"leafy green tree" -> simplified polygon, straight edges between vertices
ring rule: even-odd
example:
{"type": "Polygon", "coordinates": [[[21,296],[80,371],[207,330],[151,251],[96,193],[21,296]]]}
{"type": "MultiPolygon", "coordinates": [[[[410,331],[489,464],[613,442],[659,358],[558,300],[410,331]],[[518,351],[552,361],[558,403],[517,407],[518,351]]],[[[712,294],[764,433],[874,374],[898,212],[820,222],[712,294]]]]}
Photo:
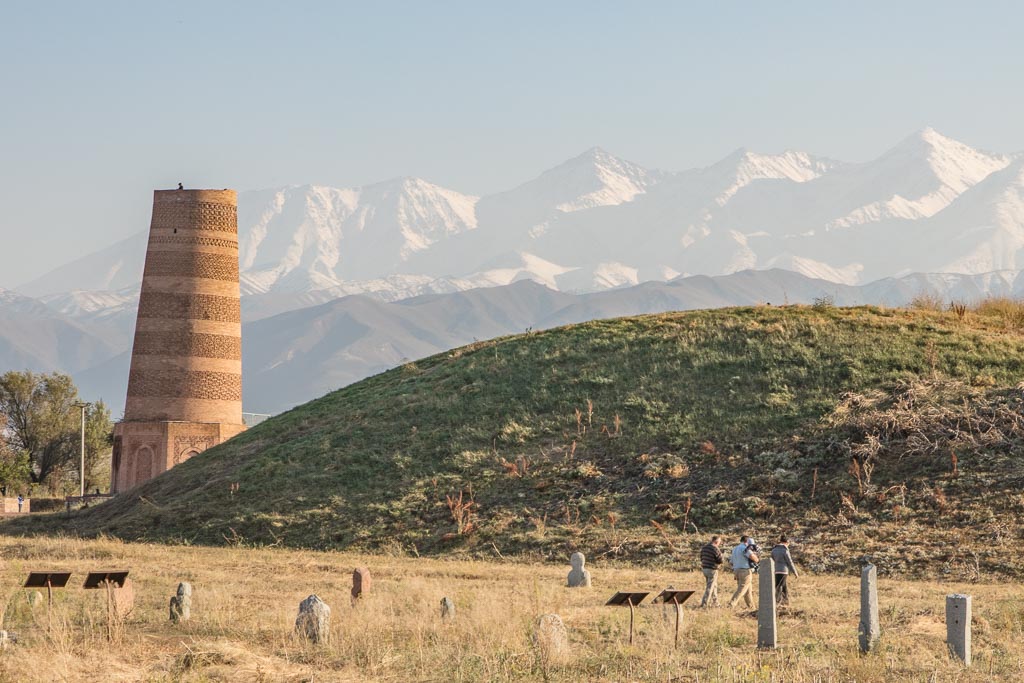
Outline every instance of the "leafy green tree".
{"type": "MultiPolygon", "coordinates": [[[[77,389],[69,376],[60,373],[44,374],[11,371],[0,376],[0,418],[5,423],[0,435],[10,452],[27,454],[31,481],[56,490],[63,484],[77,478],[79,471],[80,431],[80,409],[73,405],[79,400],[77,389]]],[[[89,406],[86,411],[86,482],[95,487],[99,463],[109,454],[111,439],[110,412],[101,402],[89,406]]]]}
{"type": "MultiPolygon", "coordinates": [[[[86,418],[85,433],[86,449],[85,470],[86,476],[85,481],[87,493],[97,488],[104,489],[109,488],[110,474],[110,458],[113,440],[111,416],[110,411],[101,400],[86,407],[86,418]]],[[[76,473],[80,466],[80,457],[74,460],[76,473]]]]}
{"type": "Polygon", "coordinates": [[[17,452],[7,446],[8,445],[0,438],[0,487],[6,495],[15,495],[27,489],[31,472],[29,456],[26,452],[17,452]]]}

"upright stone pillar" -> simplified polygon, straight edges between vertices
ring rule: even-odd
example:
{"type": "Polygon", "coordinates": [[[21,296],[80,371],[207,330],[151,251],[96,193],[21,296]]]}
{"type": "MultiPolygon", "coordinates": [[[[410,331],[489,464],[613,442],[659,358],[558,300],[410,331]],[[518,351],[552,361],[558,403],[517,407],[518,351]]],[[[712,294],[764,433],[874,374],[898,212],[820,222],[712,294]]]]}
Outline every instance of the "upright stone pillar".
{"type": "Polygon", "coordinates": [[[314,593],[300,603],[298,616],[295,623],[295,629],[298,634],[306,638],[313,643],[328,643],[330,634],[331,608],[314,593]]]}
{"type": "Polygon", "coordinates": [[[153,209],[133,345],[124,418],[114,426],[111,492],[121,492],[147,480],[242,431],[241,331],[236,192],[232,190],[170,190],[154,192],[153,209]]]}
{"type": "Polygon", "coordinates": [[[876,647],[880,634],[877,587],[877,570],[873,564],[868,564],[862,568],[861,583],[861,599],[860,622],[858,630],[859,640],[859,646],[862,653],[867,653],[876,647]]]}
{"type": "Polygon", "coordinates": [[[963,661],[965,666],[970,666],[972,659],[971,640],[972,596],[963,594],[953,594],[946,597],[947,644],[951,654],[963,661]]]}
{"type": "Polygon", "coordinates": [[[774,649],[777,645],[777,619],[774,578],[774,561],[770,556],[760,560],[758,572],[759,578],[757,648],[774,649]]]}
{"type": "Polygon", "coordinates": [[[443,597],[441,601],[441,617],[443,621],[450,621],[455,618],[456,608],[452,599],[448,597],[443,597]]]}
{"type": "Polygon", "coordinates": [[[192,587],[190,583],[181,581],[178,585],[175,595],[171,597],[169,605],[169,618],[174,623],[178,623],[188,621],[190,617],[192,587]]]}

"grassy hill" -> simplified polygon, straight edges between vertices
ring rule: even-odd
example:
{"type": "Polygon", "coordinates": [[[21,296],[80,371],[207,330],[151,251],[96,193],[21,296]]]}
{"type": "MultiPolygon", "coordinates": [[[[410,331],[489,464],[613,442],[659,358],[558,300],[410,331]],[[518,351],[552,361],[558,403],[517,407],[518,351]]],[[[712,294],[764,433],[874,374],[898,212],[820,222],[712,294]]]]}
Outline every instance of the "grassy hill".
{"type": "Polygon", "coordinates": [[[71,517],[37,516],[5,524],[7,533],[55,532],[201,544],[255,544],[403,552],[564,558],[575,548],[594,556],[691,565],[693,549],[711,533],[752,531],[763,543],[783,529],[796,537],[798,562],[815,570],[842,570],[869,553],[887,573],[972,575],[1021,572],[1005,561],[1022,537],[1017,518],[1024,510],[1024,418],[1020,382],[1024,373],[1024,341],[1015,309],[995,307],[964,313],[819,306],[735,308],[598,321],[473,344],[383,373],[287,412],[121,496],[71,517]]]}

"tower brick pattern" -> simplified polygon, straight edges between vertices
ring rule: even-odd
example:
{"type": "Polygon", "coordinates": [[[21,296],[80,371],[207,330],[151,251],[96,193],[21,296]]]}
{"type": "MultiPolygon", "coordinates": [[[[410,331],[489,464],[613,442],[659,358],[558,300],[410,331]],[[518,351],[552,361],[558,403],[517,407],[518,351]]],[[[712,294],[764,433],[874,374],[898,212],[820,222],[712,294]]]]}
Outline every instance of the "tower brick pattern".
{"type": "Polygon", "coordinates": [[[155,195],[135,334],[124,419],[115,426],[111,492],[124,491],[243,431],[241,400],[241,336],[237,226],[237,196],[234,190],[157,190],[155,195]]]}

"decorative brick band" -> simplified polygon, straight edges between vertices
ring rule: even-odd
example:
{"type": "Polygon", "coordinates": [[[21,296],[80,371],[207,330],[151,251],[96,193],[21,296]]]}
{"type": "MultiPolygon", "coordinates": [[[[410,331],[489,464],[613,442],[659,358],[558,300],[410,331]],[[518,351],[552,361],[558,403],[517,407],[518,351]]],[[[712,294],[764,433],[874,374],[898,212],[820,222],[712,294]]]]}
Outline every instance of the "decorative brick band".
{"type": "Polygon", "coordinates": [[[238,246],[237,240],[222,239],[218,238],[190,236],[176,235],[169,235],[167,236],[150,236],[149,243],[179,244],[183,244],[201,246],[208,246],[233,248],[237,250],[238,246]]]}
{"type": "Polygon", "coordinates": [[[182,294],[161,292],[143,291],[139,299],[138,319],[149,318],[187,320],[207,320],[223,322],[240,322],[240,302],[238,298],[203,294],[182,294]]]}
{"type": "Polygon", "coordinates": [[[219,254],[191,251],[186,252],[172,251],[150,251],[146,256],[144,276],[178,276],[230,281],[237,281],[239,277],[238,258],[232,255],[219,254]]]}
{"type": "Polygon", "coordinates": [[[241,375],[236,373],[205,371],[163,370],[152,370],[140,371],[133,369],[129,373],[128,397],[153,398],[186,398],[231,401],[241,401],[242,393],[241,375]]]}
{"type": "Polygon", "coordinates": [[[133,355],[183,356],[235,360],[241,360],[241,342],[240,337],[198,333],[170,333],[137,331],[135,337],[133,347],[133,355]]]}
{"type": "Polygon", "coordinates": [[[154,203],[151,225],[151,229],[159,228],[170,229],[223,231],[237,233],[237,207],[233,205],[207,202],[196,202],[192,203],[154,203]]]}

